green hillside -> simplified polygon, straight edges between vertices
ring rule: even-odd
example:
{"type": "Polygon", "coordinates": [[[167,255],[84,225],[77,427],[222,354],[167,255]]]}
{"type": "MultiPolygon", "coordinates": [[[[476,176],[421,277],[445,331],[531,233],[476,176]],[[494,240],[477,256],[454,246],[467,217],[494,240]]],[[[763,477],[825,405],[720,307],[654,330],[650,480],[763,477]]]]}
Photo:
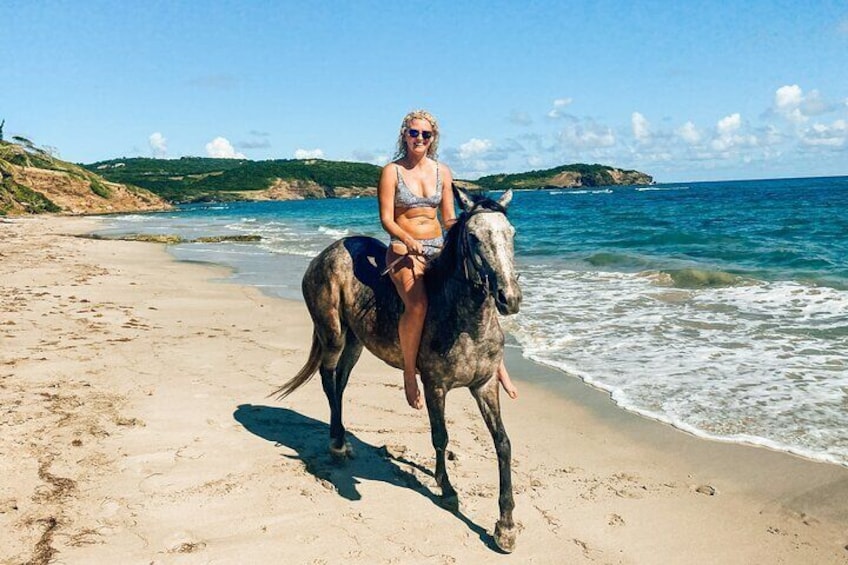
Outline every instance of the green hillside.
{"type": "MultiPolygon", "coordinates": [[[[111,181],[143,187],[171,202],[218,201],[259,199],[343,197],[375,194],[381,168],[372,164],[314,159],[303,160],[291,159],[255,161],[243,159],[229,159],[184,157],[179,159],[125,158],[93,163],[83,166],[111,181]],[[267,192],[276,188],[284,193],[271,195],[267,192]]],[[[624,170],[602,165],[572,164],[545,170],[513,174],[491,175],[470,183],[460,181],[456,184],[488,190],[590,187],[613,185],[647,185],[653,182],[652,176],[636,171],[624,170]]]]}
{"type": "Polygon", "coordinates": [[[247,197],[243,192],[268,190],[278,180],[313,184],[323,190],[326,196],[332,197],[336,187],[361,188],[376,187],[380,173],[380,167],[364,163],[330,161],[317,159],[301,160],[273,160],[259,161],[189,157],[177,159],[128,158],[97,162],[83,166],[112,181],[133,184],[147,189],[172,202],[188,202],[202,200],[222,200],[243,199],[247,197]]]}

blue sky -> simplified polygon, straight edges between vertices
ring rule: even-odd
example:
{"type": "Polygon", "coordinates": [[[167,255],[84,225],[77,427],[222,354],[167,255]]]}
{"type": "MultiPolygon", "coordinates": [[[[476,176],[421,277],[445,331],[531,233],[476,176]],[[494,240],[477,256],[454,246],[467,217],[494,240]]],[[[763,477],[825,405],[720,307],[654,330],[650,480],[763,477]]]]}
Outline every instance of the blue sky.
{"type": "Polygon", "coordinates": [[[599,163],[647,172],[661,182],[848,174],[848,1],[594,2],[421,2],[413,3],[357,2],[164,2],[150,1],[66,2],[3,0],[0,4],[0,119],[6,119],[5,136],[22,135],[74,163],[135,156],[244,156],[251,159],[307,157],[386,163],[391,157],[401,117],[411,108],[428,108],[439,120],[442,131],[440,156],[460,178],[546,168],[574,162],[599,163]]]}

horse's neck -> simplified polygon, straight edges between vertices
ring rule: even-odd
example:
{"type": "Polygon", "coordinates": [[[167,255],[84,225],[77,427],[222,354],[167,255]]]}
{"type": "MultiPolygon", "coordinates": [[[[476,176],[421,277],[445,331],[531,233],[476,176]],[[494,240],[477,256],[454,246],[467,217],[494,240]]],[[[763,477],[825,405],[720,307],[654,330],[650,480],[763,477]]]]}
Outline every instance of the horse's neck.
{"type": "Polygon", "coordinates": [[[492,299],[483,295],[468,283],[456,278],[449,278],[441,284],[433,285],[428,293],[428,303],[432,316],[436,320],[444,320],[454,325],[464,327],[487,328],[496,317],[496,311],[492,299]]]}

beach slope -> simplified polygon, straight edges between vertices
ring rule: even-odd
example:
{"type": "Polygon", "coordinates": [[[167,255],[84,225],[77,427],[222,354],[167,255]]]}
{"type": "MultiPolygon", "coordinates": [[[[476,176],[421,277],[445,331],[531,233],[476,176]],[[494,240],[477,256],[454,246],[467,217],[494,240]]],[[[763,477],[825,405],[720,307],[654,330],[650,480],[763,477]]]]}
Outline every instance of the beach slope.
{"type": "Polygon", "coordinates": [[[175,262],[159,244],[72,238],[95,227],[94,219],[41,217],[0,223],[0,563],[495,563],[846,563],[848,559],[848,469],[758,448],[706,441],[619,410],[604,395],[563,374],[522,360],[516,348],[509,348],[507,361],[521,389],[520,400],[501,400],[511,440],[519,533],[515,554],[502,556],[493,546],[491,531],[497,518],[497,468],[490,437],[467,390],[448,395],[449,469],[462,504],[458,514],[439,507],[427,417],[406,407],[399,373],[365,354],[353,373],[346,397],[345,418],[357,458],[338,466],[327,453],[329,409],[317,378],[281,403],[266,396],[301,368],[311,340],[311,323],[303,304],[264,296],[256,289],[220,283],[227,271],[216,267],[175,262]]]}

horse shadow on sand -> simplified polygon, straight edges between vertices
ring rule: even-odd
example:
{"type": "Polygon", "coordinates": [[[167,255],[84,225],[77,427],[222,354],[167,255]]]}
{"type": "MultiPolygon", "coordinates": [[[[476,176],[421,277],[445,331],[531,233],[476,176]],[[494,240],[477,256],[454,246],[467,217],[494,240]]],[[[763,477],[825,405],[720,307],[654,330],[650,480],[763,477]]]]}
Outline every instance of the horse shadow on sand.
{"type": "Polygon", "coordinates": [[[432,478],[434,472],[384,446],[379,447],[362,441],[349,431],[346,436],[356,456],[340,460],[332,457],[328,450],[329,425],[286,408],[247,404],[238,405],[233,416],[247,431],[279,446],[285,446],[296,451],[297,455],[285,455],[289,458],[302,461],[307,472],[325,484],[329,483],[340,496],[352,501],[360,500],[362,496],[356,486],[363,480],[385,482],[400,488],[406,488],[420,494],[431,502],[454,515],[476,534],[487,547],[499,552],[490,533],[467,517],[459,509],[447,508],[441,504],[441,498],[405,468],[412,467],[432,478]]]}

